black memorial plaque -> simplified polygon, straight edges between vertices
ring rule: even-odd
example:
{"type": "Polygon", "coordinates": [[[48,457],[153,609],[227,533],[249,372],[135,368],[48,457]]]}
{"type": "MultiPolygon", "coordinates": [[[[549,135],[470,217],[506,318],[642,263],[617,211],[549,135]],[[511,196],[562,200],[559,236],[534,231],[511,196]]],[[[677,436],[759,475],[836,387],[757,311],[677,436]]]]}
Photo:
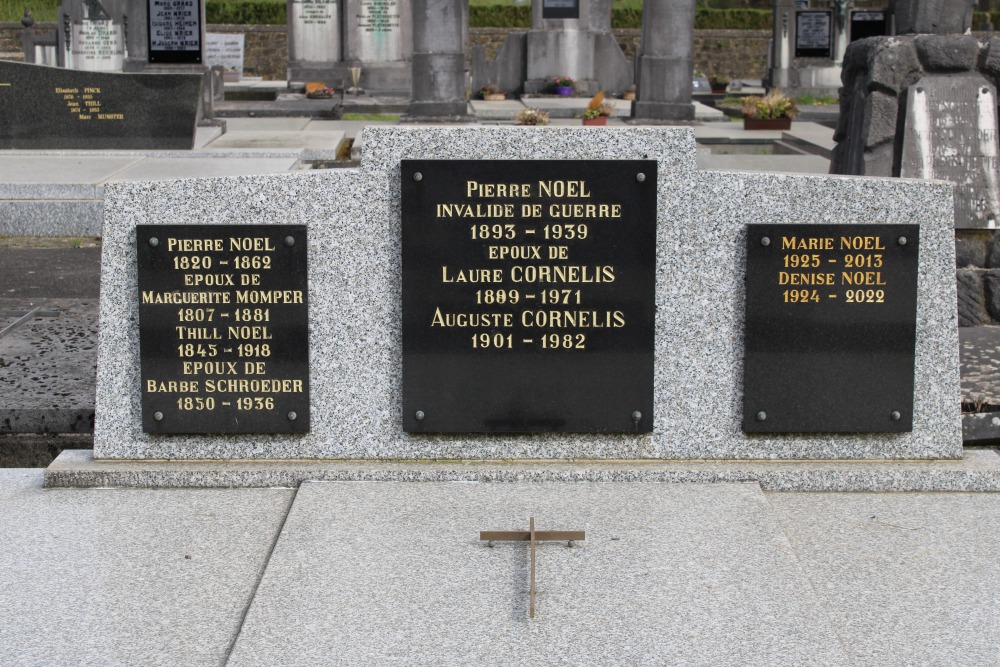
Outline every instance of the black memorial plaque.
{"type": "Polygon", "coordinates": [[[805,225],[748,225],[743,431],[750,433],[829,432],[904,432],[912,430],[919,225],[805,225]]]}
{"type": "Polygon", "coordinates": [[[580,16],[580,0],[543,0],[542,9],[542,19],[578,19],[580,16]]]}
{"type": "Polygon", "coordinates": [[[832,22],[832,11],[797,11],[796,19],[795,58],[830,58],[832,53],[831,46],[832,22]]]}
{"type": "Polygon", "coordinates": [[[851,12],[849,25],[851,42],[861,39],[885,36],[890,34],[887,12],[880,10],[855,10],[851,12]]]}
{"type": "Polygon", "coordinates": [[[161,434],[206,433],[308,433],[310,422],[306,227],[302,225],[137,225],[142,424],[145,432],[161,434]]]}
{"type": "Polygon", "coordinates": [[[159,64],[202,64],[201,0],[148,0],[148,62],[159,64]]]}
{"type": "Polygon", "coordinates": [[[652,431],[656,197],[656,161],[460,161],[406,160],[402,162],[403,380],[403,427],[408,432],[646,432],[652,431]]]}

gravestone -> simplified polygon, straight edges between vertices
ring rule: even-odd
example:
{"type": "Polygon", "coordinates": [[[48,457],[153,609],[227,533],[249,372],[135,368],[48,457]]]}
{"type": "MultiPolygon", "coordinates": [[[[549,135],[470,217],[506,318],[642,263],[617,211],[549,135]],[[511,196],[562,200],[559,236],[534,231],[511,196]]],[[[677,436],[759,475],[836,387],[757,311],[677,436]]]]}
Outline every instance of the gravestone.
{"type": "Polygon", "coordinates": [[[226,80],[239,81],[243,74],[245,43],[245,35],[229,33],[206,33],[204,60],[207,67],[222,66],[225,74],[226,80]]]}
{"type": "Polygon", "coordinates": [[[351,68],[360,68],[359,87],[371,93],[409,95],[411,90],[411,62],[413,50],[413,13],[411,0],[288,0],[289,32],[289,53],[288,80],[297,82],[315,80],[338,86],[343,82],[352,82],[351,68]]]}
{"type": "MultiPolygon", "coordinates": [[[[934,178],[955,182],[955,228],[995,228],[1000,209],[997,156],[996,79],[999,71],[991,40],[966,35],[941,33],[875,38],[852,44],[845,58],[840,118],[834,138],[837,142],[831,163],[831,173],[934,178]]],[[[969,28],[971,14],[965,17],[966,0],[956,0],[938,13],[929,11],[932,4],[897,3],[897,28],[957,30],[969,28]]]]}
{"type": "Polygon", "coordinates": [[[60,8],[61,23],[65,26],[63,33],[66,66],[73,69],[87,71],[122,71],[125,57],[125,4],[123,0],[64,0],[60,8]]]}
{"type": "Polygon", "coordinates": [[[465,44],[467,40],[468,12],[468,1],[441,2],[436,0],[413,0],[413,25],[414,49],[411,68],[413,87],[408,113],[404,118],[404,122],[435,121],[463,122],[474,120],[468,113],[468,95],[466,90],[465,63],[465,44]]]}
{"type": "MultiPolygon", "coordinates": [[[[532,3],[532,26],[528,32],[512,32],[506,36],[499,52],[492,61],[487,60],[484,47],[478,46],[473,49],[473,90],[491,83],[507,93],[551,93],[553,76],[570,77],[576,81],[575,92],[592,96],[601,89],[609,94],[618,94],[628,89],[634,81],[633,67],[626,59],[611,31],[611,0],[538,0],[532,3]]],[[[690,70],[686,76],[690,87],[690,70]]]]}
{"type": "Polygon", "coordinates": [[[337,0],[289,0],[287,7],[288,27],[288,81],[303,81],[318,78],[329,73],[321,70],[341,60],[341,3],[337,0]]]}
{"type": "Polygon", "coordinates": [[[866,9],[850,10],[856,3],[850,0],[775,0],[774,5],[770,60],[767,82],[791,95],[836,96],[841,85],[840,73],[848,43],[871,36],[888,34],[887,10],[869,2],[866,9]]]}
{"type": "Polygon", "coordinates": [[[694,108],[691,102],[691,77],[693,69],[692,51],[693,47],[694,3],[686,0],[673,0],[666,2],[648,0],[644,2],[642,40],[637,57],[636,99],[633,103],[632,116],[638,119],[683,120],[694,120],[694,108]]]}
{"type": "Polygon", "coordinates": [[[192,149],[202,81],[201,75],[171,74],[135,74],[80,71],[0,60],[0,149],[192,149]]]}
{"type": "MultiPolygon", "coordinates": [[[[106,192],[98,382],[94,458],[111,459],[793,459],[959,458],[961,453],[950,187],[936,182],[695,170],[695,137],[689,128],[630,128],[608,133],[599,143],[586,128],[428,127],[367,128],[360,168],[298,174],[108,185],[106,192]],[[229,238],[230,224],[245,229],[276,224],[290,230],[306,225],[310,425],[307,433],[212,433],[160,436],[143,431],[138,230],[193,228],[201,238],[229,238]],[[814,423],[806,433],[746,432],[744,402],[753,290],[773,290],[773,263],[762,281],[748,271],[748,223],[794,226],[800,238],[836,238],[839,251],[801,251],[844,262],[839,238],[883,238],[860,246],[853,261],[875,264],[885,239],[898,237],[897,225],[919,226],[917,243],[904,255],[880,258],[893,266],[859,287],[836,274],[837,294],[862,289],[830,326],[831,350],[850,327],[904,311],[913,329],[886,328],[865,352],[873,370],[890,361],[912,340],[912,370],[889,381],[904,401],[912,381],[912,403],[855,432],[814,423]],[[916,305],[878,303],[878,289],[885,299],[905,298],[906,281],[916,281],[916,305]],[[641,204],[655,191],[655,224],[641,204]],[[571,422],[596,404],[593,423],[571,422]],[[587,377],[565,383],[583,368],[587,377]],[[414,401],[439,401],[432,409],[414,401]],[[438,367],[443,380],[426,375],[438,367]]],[[[241,282],[243,273],[220,268],[226,253],[191,246],[168,254],[190,302],[217,289],[206,282],[241,282]],[[211,269],[191,269],[193,255],[211,257],[211,269]]],[[[165,387],[167,403],[277,398],[277,385],[209,391],[200,385],[165,387]]],[[[837,383],[837,367],[818,364],[829,349],[814,344],[794,351],[800,366],[828,368],[815,381],[831,387],[824,400],[848,397],[837,383]]],[[[826,311],[807,300],[783,315],[788,321],[826,311]]],[[[287,422],[287,413],[249,401],[263,421],[287,422]]],[[[187,380],[203,380],[231,366],[200,367],[187,380]]],[[[261,381],[288,380],[266,366],[261,381]]],[[[853,417],[846,402],[836,424],[853,417]]],[[[251,267],[267,253],[247,252],[251,267]]]]}
{"type": "Polygon", "coordinates": [[[150,68],[163,72],[204,72],[203,56],[205,45],[205,6],[203,0],[127,0],[128,28],[126,35],[126,56],[124,71],[143,71],[150,68]]]}

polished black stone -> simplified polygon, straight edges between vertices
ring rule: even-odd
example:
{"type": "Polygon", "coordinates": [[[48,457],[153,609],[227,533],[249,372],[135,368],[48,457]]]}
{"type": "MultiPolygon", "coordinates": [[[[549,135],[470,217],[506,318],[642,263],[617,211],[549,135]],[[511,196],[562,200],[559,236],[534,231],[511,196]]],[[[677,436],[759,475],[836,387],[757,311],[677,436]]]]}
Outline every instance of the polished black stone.
{"type": "Polygon", "coordinates": [[[869,10],[854,10],[850,12],[850,28],[849,32],[851,42],[871,37],[885,36],[891,34],[889,21],[887,17],[887,12],[882,10],[869,10]]]}
{"type": "Polygon", "coordinates": [[[202,64],[201,0],[148,0],[148,62],[155,64],[202,64]]]}
{"type": "Polygon", "coordinates": [[[656,161],[462,161],[405,160],[402,164],[403,427],[409,432],[651,432],[652,426],[656,197],[656,161]],[[620,218],[583,218],[602,209],[562,209],[562,205],[621,205],[620,218]],[[458,314],[472,319],[488,315],[500,319],[467,326],[439,326],[458,314]],[[571,182],[571,190],[542,195],[539,182],[571,182]],[[527,192],[489,192],[484,184],[525,184],[527,192]],[[567,239],[570,229],[586,230],[586,238],[567,239]],[[550,238],[558,228],[563,240],[545,239],[547,224],[550,238]],[[476,274],[481,282],[459,282],[476,274]],[[524,258],[500,257],[504,253],[522,254],[524,258]]]}
{"type": "Polygon", "coordinates": [[[310,429],[306,226],[302,225],[137,225],[142,426],[145,432],[164,434],[197,433],[303,433],[310,429]],[[221,240],[221,250],[212,245],[198,249],[182,246],[183,240],[221,240]],[[170,299],[188,298],[202,303],[156,303],[166,295],[170,299]],[[168,382],[197,382],[197,386],[169,386],[168,382]]]}
{"type": "Polygon", "coordinates": [[[580,16],[580,0],[543,0],[542,15],[542,19],[578,19],[580,16]]]}
{"type": "Polygon", "coordinates": [[[745,357],[743,430],[748,433],[830,432],[903,432],[912,430],[919,225],[801,225],[747,225],[745,357]]]}
{"type": "Polygon", "coordinates": [[[195,74],[106,73],[82,71],[0,60],[0,149],[189,149],[193,148],[202,76],[195,74]]]}

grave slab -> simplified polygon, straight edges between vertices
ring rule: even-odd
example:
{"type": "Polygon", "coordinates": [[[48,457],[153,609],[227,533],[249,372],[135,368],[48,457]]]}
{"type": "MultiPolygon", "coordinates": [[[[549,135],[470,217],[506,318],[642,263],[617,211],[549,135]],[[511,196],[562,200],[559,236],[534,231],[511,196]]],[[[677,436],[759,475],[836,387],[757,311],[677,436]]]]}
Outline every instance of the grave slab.
{"type": "Polygon", "coordinates": [[[91,199],[101,195],[100,184],[141,160],[143,156],[113,156],[109,157],[91,156],[73,156],[67,153],[63,159],[53,159],[49,156],[19,156],[15,159],[0,161],[0,199],[91,199]]]}
{"type": "Polygon", "coordinates": [[[235,149],[301,149],[303,159],[323,159],[332,160],[336,158],[338,148],[344,139],[344,133],[339,131],[321,132],[311,132],[307,135],[298,132],[280,131],[234,131],[226,133],[207,146],[212,150],[235,149]]]}
{"type": "Polygon", "coordinates": [[[221,176],[241,176],[266,173],[283,173],[292,169],[299,161],[295,156],[284,158],[242,158],[220,159],[186,158],[149,158],[127,168],[116,175],[113,180],[164,180],[221,176]]]}
{"type": "Polygon", "coordinates": [[[995,601],[1000,598],[1000,577],[994,564],[1000,541],[997,530],[985,529],[1000,522],[1000,497],[996,494],[850,494],[768,494],[768,498],[799,562],[808,575],[853,664],[895,666],[915,665],[995,665],[1000,644],[1000,621],[995,612],[995,601]]]}
{"type": "Polygon", "coordinates": [[[131,182],[108,185],[102,279],[102,323],[97,398],[96,458],[178,458],[521,459],[804,458],[853,459],[960,458],[961,448],[951,191],[949,184],[883,179],[696,171],[694,133],[688,128],[611,128],[597,133],[588,128],[385,128],[368,128],[361,168],[309,173],[151,183],[131,182]],[[544,434],[532,437],[407,435],[401,431],[400,358],[400,160],[405,159],[495,159],[500,155],[510,159],[658,159],[657,293],[653,431],[651,435],[544,434]],[[307,435],[154,438],[140,432],[135,232],[135,224],[260,224],[277,222],[309,225],[312,431],[307,435]],[[920,223],[913,431],[896,434],[749,436],[741,432],[745,242],[745,223],[920,223]]]}
{"type": "Polygon", "coordinates": [[[6,665],[223,665],[290,502],[291,490],[225,491],[96,491],[42,490],[41,470],[0,469],[0,585],[6,593],[0,599],[0,662],[6,665]]]}
{"type": "Polygon", "coordinates": [[[63,451],[46,471],[46,485],[54,487],[153,487],[158,488],[295,487],[308,480],[343,481],[431,481],[497,482],[630,481],[698,483],[755,481],[768,491],[912,492],[917,491],[1000,491],[1000,457],[992,450],[967,449],[961,460],[925,461],[806,462],[662,461],[603,462],[591,461],[506,462],[252,461],[95,461],[91,450],[63,451]]]}
{"type": "Polygon", "coordinates": [[[568,484],[485,484],[315,483],[301,486],[229,660],[228,665],[439,664],[639,664],[655,656],[670,656],[670,663],[723,665],[785,663],[844,666],[850,663],[812,589],[781,534],[758,485],[568,484]],[[492,549],[479,540],[479,530],[525,530],[532,515],[537,530],[585,530],[587,538],[572,548],[557,542],[540,543],[536,557],[538,595],[535,618],[529,621],[529,549],[525,543],[498,542],[492,549]]]}

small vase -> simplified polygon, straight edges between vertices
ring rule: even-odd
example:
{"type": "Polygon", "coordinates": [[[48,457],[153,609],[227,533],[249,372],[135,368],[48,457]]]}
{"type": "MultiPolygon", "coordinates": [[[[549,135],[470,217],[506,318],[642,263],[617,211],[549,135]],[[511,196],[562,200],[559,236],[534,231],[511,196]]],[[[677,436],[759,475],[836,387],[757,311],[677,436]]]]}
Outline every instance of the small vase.
{"type": "Polygon", "coordinates": [[[573,86],[555,86],[555,94],[562,96],[568,96],[572,94],[573,90],[573,86]]]}
{"type": "Polygon", "coordinates": [[[606,126],[607,122],[607,116],[600,116],[595,118],[583,118],[583,126],[606,126]]]}

